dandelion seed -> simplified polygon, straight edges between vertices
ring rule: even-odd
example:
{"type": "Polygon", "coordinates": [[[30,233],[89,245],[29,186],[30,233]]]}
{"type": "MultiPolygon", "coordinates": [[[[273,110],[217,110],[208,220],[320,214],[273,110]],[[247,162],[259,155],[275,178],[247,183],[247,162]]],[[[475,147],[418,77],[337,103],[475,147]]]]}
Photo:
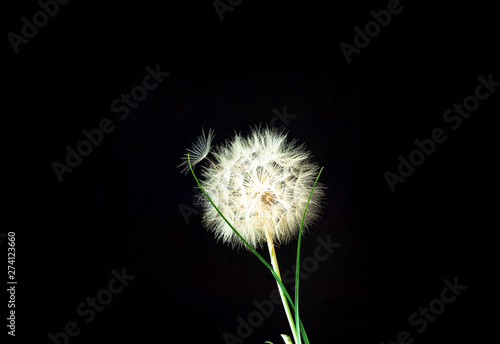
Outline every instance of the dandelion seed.
{"type": "Polygon", "coordinates": [[[187,153],[182,157],[183,161],[178,167],[184,166],[181,172],[185,174],[190,170],[187,156],[189,152],[192,167],[193,167],[200,162],[210,153],[211,143],[215,135],[213,130],[209,128],[208,136],[206,136],[202,127],[202,134],[198,137],[196,142],[193,144],[191,149],[187,149],[188,153],[187,153]]]}
{"type": "MultiPolygon", "coordinates": [[[[232,140],[212,149],[213,161],[203,168],[200,183],[214,203],[226,218],[253,247],[261,247],[269,241],[279,244],[286,244],[298,235],[303,214],[312,188],[319,170],[318,164],[311,162],[311,156],[303,145],[297,145],[296,139],[288,143],[286,135],[273,129],[256,127],[246,138],[237,133],[232,140]]],[[[215,238],[234,247],[245,246],[243,242],[213,207],[200,190],[197,196],[202,207],[202,219],[204,226],[215,233],[215,238]]],[[[324,196],[324,186],[318,183],[312,195],[304,222],[305,229],[319,218],[321,203],[324,196]]],[[[190,155],[192,164],[200,161],[209,153],[205,143],[211,141],[210,131],[208,139],[203,136],[199,138],[192,151],[197,155],[190,155]]]]}

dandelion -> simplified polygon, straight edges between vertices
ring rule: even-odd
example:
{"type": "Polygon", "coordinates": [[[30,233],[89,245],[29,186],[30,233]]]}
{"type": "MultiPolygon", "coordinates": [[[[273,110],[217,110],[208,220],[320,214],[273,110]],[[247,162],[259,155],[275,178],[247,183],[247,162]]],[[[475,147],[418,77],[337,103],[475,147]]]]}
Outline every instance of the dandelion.
{"type": "MultiPolygon", "coordinates": [[[[270,240],[277,244],[287,244],[297,236],[307,201],[319,170],[318,165],[310,161],[310,153],[305,150],[304,145],[299,146],[295,140],[288,142],[286,135],[270,129],[255,128],[247,138],[236,134],[232,141],[215,148],[212,154],[215,158],[202,171],[201,185],[225,217],[254,248],[261,247],[270,240]]],[[[203,224],[215,233],[216,239],[235,247],[245,245],[200,191],[198,198],[203,207],[203,224]]],[[[324,194],[322,185],[318,183],[310,201],[304,224],[306,229],[318,218],[321,201],[324,194]]]]}
{"type": "MultiPolygon", "coordinates": [[[[244,246],[251,250],[270,269],[277,281],[285,310],[296,343],[300,343],[298,309],[296,309],[296,326],[291,314],[288,303],[293,307],[293,303],[281,281],[275,249],[275,245],[287,244],[299,235],[303,228],[307,228],[319,218],[325,187],[317,181],[320,170],[318,165],[311,160],[311,154],[303,144],[299,145],[296,140],[288,141],[286,134],[267,128],[255,127],[247,137],[236,133],[234,138],[215,148],[210,147],[214,135],[210,129],[207,138],[204,132],[183,159],[184,171],[206,159],[207,163],[202,167],[202,178],[198,180],[199,190],[197,197],[202,207],[202,222],[206,228],[214,232],[216,239],[234,247],[244,246]],[[271,258],[272,268],[254,249],[267,245],[271,258]],[[211,152],[211,160],[207,157],[211,152]]],[[[282,335],[286,343],[292,342],[286,335],[282,335]]],[[[298,293],[298,276],[296,282],[296,290],[298,293]]],[[[294,302],[298,307],[298,295],[294,302]]],[[[299,237],[298,256],[301,242],[299,237]]]]}

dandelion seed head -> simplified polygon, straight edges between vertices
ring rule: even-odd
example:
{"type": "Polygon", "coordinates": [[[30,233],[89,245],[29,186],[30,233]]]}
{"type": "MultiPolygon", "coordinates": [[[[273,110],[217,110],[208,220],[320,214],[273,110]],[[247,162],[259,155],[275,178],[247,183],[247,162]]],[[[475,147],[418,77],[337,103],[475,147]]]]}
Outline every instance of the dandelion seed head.
{"type": "MultiPolygon", "coordinates": [[[[232,140],[226,142],[212,150],[213,159],[202,168],[202,176],[199,180],[204,190],[226,218],[252,247],[262,247],[268,237],[272,238],[273,243],[286,244],[298,235],[305,208],[320,167],[311,160],[311,155],[303,145],[298,145],[296,140],[287,141],[287,135],[273,129],[256,127],[245,137],[237,133],[232,140]]],[[[214,232],[216,239],[235,247],[246,246],[219,214],[200,190],[197,196],[202,207],[202,222],[206,228],[214,232]]],[[[304,222],[304,228],[308,228],[319,217],[325,188],[321,183],[317,183],[310,200],[304,222]]],[[[200,162],[190,155],[191,161],[200,162]]]]}

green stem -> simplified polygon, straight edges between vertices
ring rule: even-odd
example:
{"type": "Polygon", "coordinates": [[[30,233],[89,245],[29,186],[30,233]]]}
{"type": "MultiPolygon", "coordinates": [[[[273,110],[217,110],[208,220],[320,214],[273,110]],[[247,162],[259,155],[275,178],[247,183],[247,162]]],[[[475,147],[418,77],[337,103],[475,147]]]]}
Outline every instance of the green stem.
{"type": "MultiPolygon", "coordinates": [[[[281,288],[278,288],[284,309],[294,338],[295,343],[297,344],[300,337],[297,336],[299,329],[295,327],[294,321],[288,303],[284,294],[281,288]]],[[[271,258],[271,262],[275,272],[281,281],[281,277],[280,272],[273,241],[271,236],[268,231],[266,231],[267,237],[267,242],[270,255],[271,258]]],[[[298,321],[298,319],[295,320],[298,321]]],[[[279,283],[278,286],[279,287],[279,283]]]]}
{"type": "MultiPolygon", "coordinates": [[[[296,332],[300,331],[299,330],[299,323],[298,325],[299,317],[299,284],[300,262],[300,252],[302,235],[304,222],[307,209],[314,190],[323,169],[323,166],[320,170],[311,190],[308,200],[306,204],[304,212],[301,223],[300,230],[298,238],[297,253],[296,264],[295,287],[295,320],[297,324],[296,332]]],[[[299,336],[299,342],[296,341],[297,344],[301,344],[301,340],[299,336]]],[[[308,343],[307,337],[303,339],[308,343]]]]}

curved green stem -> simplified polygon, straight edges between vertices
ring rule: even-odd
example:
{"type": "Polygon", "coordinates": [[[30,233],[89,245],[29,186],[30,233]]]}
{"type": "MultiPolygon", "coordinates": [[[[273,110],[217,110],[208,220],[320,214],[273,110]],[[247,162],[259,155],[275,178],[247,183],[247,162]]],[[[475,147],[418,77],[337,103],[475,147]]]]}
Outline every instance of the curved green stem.
{"type": "MultiPolygon", "coordinates": [[[[304,222],[307,209],[314,190],[323,169],[323,166],[320,170],[311,190],[308,200],[306,204],[304,212],[301,223],[300,230],[298,238],[297,255],[296,262],[295,288],[295,320],[297,325],[296,332],[300,331],[299,330],[299,323],[298,325],[299,317],[299,291],[300,257],[300,251],[302,235],[304,222]]],[[[301,344],[301,338],[299,337],[296,343],[301,344]]],[[[304,338],[307,344],[308,342],[307,338],[304,338]]]]}
{"type": "MultiPolygon", "coordinates": [[[[291,314],[289,306],[284,294],[280,287],[278,288],[279,292],[285,312],[296,344],[300,342],[300,336],[296,335],[299,331],[298,327],[295,326],[292,314],[291,314]]],[[[272,265],[276,273],[281,281],[281,276],[277,259],[273,241],[271,236],[268,231],[266,231],[268,247],[272,265]]],[[[298,319],[295,320],[298,321],[298,319]]]]}

